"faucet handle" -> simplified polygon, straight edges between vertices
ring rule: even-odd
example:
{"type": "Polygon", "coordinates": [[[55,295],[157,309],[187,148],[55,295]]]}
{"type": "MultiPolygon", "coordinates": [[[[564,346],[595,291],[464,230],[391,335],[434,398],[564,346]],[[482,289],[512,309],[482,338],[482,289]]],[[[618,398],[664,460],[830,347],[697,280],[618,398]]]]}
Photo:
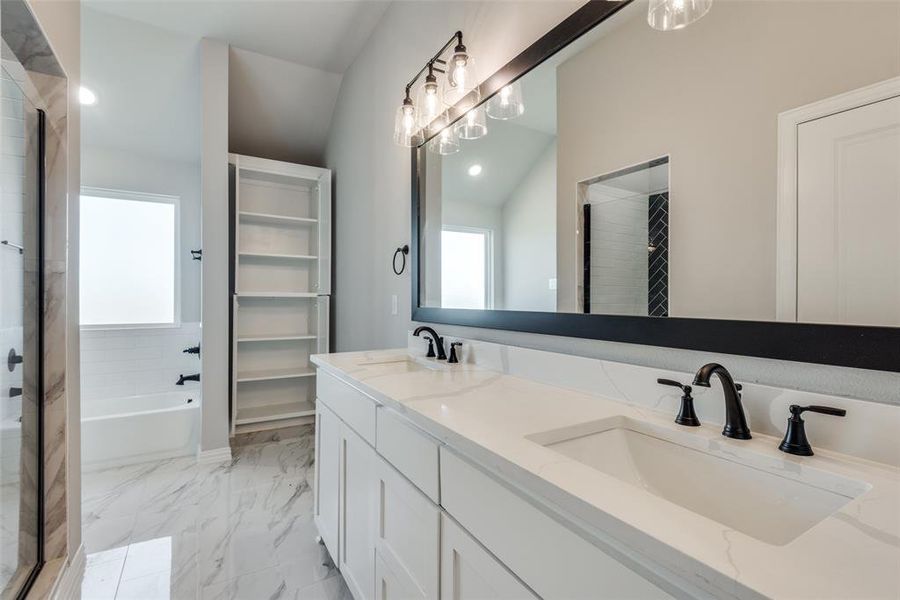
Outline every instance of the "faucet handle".
{"type": "Polygon", "coordinates": [[[683,392],[679,412],[675,419],[676,424],[693,427],[702,425],[695,412],[693,404],[693,399],[691,395],[692,387],[673,380],[662,378],[658,378],[657,383],[664,385],[680,388],[683,392]]]}
{"type": "Polygon", "coordinates": [[[459,362],[457,353],[456,348],[462,346],[462,342],[456,342],[450,343],[450,352],[448,360],[448,363],[454,364],[459,362]]]}
{"type": "Polygon", "coordinates": [[[812,412],[841,417],[846,416],[846,410],[832,407],[813,405],[802,407],[798,405],[790,405],[789,410],[791,415],[788,421],[784,438],[779,446],[779,450],[791,454],[802,456],[812,456],[814,453],[808,441],[805,430],[805,423],[801,416],[803,412],[812,412]]]}
{"type": "Polygon", "coordinates": [[[428,349],[426,355],[427,358],[432,358],[436,356],[435,354],[433,340],[431,337],[425,337],[428,342],[428,349]]]}

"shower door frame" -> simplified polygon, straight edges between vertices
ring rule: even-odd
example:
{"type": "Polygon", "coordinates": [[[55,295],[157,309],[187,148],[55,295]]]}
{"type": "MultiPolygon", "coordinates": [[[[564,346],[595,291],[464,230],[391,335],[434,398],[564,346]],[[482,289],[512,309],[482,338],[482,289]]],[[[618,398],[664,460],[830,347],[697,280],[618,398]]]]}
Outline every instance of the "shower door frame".
{"type": "Polygon", "coordinates": [[[44,280],[45,230],[46,167],[45,163],[46,149],[46,112],[42,109],[36,107],[37,125],[37,192],[36,196],[37,206],[36,222],[37,242],[37,325],[35,329],[37,333],[37,356],[39,357],[35,379],[36,383],[37,444],[36,505],[37,526],[36,531],[36,551],[35,564],[16,595],[16,600],[25,600],[44,565],[45,504],[44,491],[44,432],[44,306],[45,284],[44,280]]]}

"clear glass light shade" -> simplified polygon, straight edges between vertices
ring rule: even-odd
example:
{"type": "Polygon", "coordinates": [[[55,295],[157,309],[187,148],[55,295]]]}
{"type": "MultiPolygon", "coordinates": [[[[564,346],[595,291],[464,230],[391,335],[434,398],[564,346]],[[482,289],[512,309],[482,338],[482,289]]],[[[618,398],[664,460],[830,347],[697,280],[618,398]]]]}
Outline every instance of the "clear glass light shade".
{"type": "Polygon", "coordinates": [[[456,132],[459,137],[463,139],[472,140],[484,137],[488,132],[484,106],[479,106],[468,111],[455,125],[456,132]]]}
{"type": "Polygon", "coordinates": [[[522,94],[521,87],[517,81],[503,87],[503,88],[488,100],[486,110],[488,116],[495,119],[502,120],[507,120],[515,118],[523,114],[525,110],[522,94]]]}
{"type": "Polygon", "coordinates": [[[654,29],[661,31],[669,31],[681,29],[697,21],[707,14],[711,7],[713,0],[650,0],[648,11],[648,23],[654,29]]]}
{"type": "Polygon", "coordinates": [[[397,108],[394,131],[394,140],[396,144],[406,147],[414,147],[420,145],[424,140],[417,119],[417,112],[414,105],[406,103],[397,108]]]}
{"type": "Polygon", "coordinates": [[[415,105],[418,112],[418,122],[421,128],[425,128],[440,115],[442,114],[445,109],[443,96],[440,84],[435,82],[427,82],[419,88],[415,105]]]}
{"type": "Polygon", "coordinates": [[[456,104],[468,95],[473,94],[468,100],[473,103],[477,103],[479,99],[478,94],[478,83],[474,59],[465,53],[455,53],[447,63],[447,83],[444,92],[444,101],[451,106],[456,104]]]}
{"type": "Polygon", "coordinates": [[[429,141],[428,146],[429,150],[441,155],[447,155],[459,152],[460,148],[460,141],[454,127],[446,126],[438,134],[429,141]]]}

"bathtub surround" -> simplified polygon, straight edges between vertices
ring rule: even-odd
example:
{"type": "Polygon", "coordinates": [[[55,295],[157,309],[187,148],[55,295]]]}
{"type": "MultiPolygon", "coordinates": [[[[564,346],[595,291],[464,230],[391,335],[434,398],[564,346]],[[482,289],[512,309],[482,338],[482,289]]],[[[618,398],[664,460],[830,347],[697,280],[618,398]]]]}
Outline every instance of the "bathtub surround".
{"type": "Polygon", "coordinates": [[[181,374],[188,375],[199,371],[201,362],[197,355],[182,352],[200,343],[201,329],[199,322],[187,322],[176,328],[120,329],[93,329],[81,331],[82,388],[83,406],[87,408],[91,403],[101,400],[126,398],[161,393],[178,392],[196,388],[199,393],[200,386],[195,383],[186,383],[184,387],[174,385],[181,374]]]}
{"type": "Polygon", "coordinates": [[[217,465],[198,464],[192,459],[178,459],[93,471],[84,475],[84,532],[87,566],[81,588],[82,598],[303,598],[350,600],[344,581],[316,541],[312,522],[313,432],[308,426],[297,439],[236,445],[234,459],[217,465]]]}

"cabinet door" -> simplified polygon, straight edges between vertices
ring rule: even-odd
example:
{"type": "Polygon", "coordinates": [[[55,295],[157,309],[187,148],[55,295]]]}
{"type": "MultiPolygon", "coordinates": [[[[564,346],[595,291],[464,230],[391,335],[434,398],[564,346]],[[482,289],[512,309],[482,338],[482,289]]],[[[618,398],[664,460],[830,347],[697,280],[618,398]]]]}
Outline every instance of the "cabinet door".
{"type": "Polygon", "coordinates": [[[332,557],[337,558],[339,550],[339,496],[341,460],[341,421],[323,404],[319,402],[316,414],[315,447],[315,467],[314,520],[321,537],[332,557]]]}
{"type": "Polygon", "coordinates": [[[378,500],[377,523],[375,533],[376,552],[389,569],[405,581],[404,587],[407,599],[435,600],[439,597],[440,509],[381,457],[376,457],[376,496],[378,500]]]}
{"type": "Polygon", "coordinates": [[[375,561],[375,600],[410,600],[420,598],[421,594],[413,581],[407,577],[399,574],[388,566],[376,550],[375,561]]]}
{"type": "Polygon", "coordinates": [[[371,600],[374,592],[374,534],[376,502],[375,491],[375,450],[346,424],[342,424],[342,447],[343,463],[341,483],[341,495],[339,568],[356,600],[371,600]]]}
{"type": "Polygon", "coordinates": [[[536,599],[537,597],[504,566],[471,537],[454,521],[442,512],[441,521],[442,530],[441,551],[441,600],[487,600],[498,599],[511,600],[536,599]]]}

